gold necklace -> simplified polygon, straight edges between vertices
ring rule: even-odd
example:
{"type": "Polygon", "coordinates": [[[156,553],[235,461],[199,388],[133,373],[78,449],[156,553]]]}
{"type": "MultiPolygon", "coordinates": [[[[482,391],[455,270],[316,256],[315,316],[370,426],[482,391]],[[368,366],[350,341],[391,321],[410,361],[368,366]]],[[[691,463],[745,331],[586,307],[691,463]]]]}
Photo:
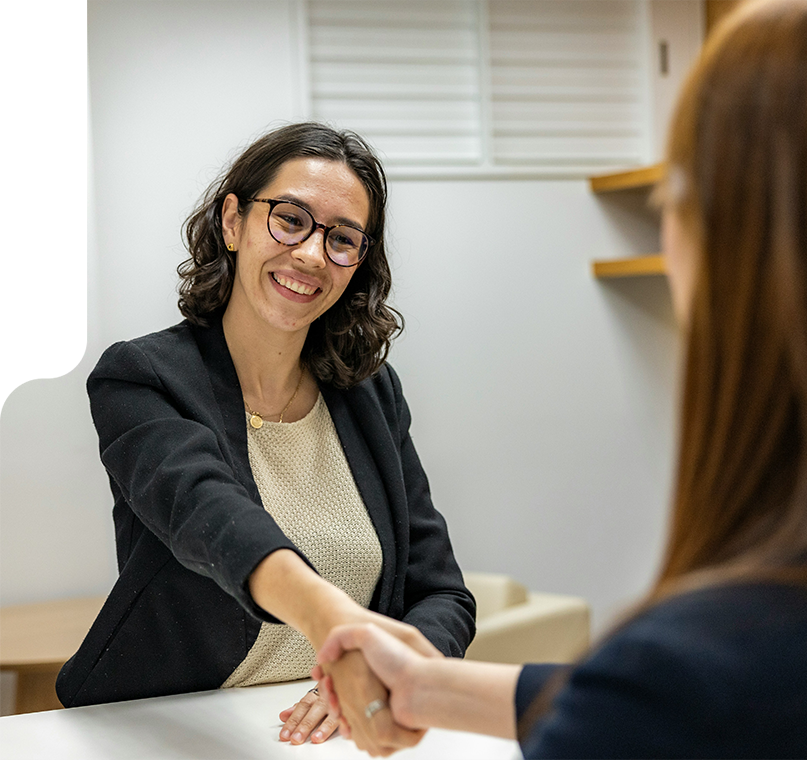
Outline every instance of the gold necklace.
{"type": "MultiPolygon", "coordinates": [[[[255,429],[259,429],[263,426],[264,422],[262,414],[254,411],[250,408],[245,398],[244,401],[246,408],[250,415],[249,424],[255,429]]],[[[294,392],[292,396],[281,412],[279,418],[279,422],[283,423],[283,416],[297,396],[301,385],[304,374],[304,370],[301,370],[301,374],[294,392]]]]}

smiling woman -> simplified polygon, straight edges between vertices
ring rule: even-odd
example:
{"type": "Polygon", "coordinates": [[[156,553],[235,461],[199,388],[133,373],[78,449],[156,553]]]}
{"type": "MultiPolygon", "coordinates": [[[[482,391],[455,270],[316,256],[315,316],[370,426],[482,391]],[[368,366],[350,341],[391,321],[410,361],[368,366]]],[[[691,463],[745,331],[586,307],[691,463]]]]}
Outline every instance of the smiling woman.
{"type": "MultiPolygon", "coordinates": [[[[427,482],[408,432],[411,418],[397,376],[385,361],[392,337],[400,330],[399,316],[385,302],[391,285],[384,245],[386,186],[383,168],[361,137],[313,123],[286,126],[255,141],[211,187],[185,225],[189,257],[180,267],[179,307],[186,320],[170,329],[109,347],[87,380],[92,412],[113,494],[119,578],[81,648],[61,671],[56,691],[67,706],[306,678],[315,662],[315,652],[336,624],[371,621],[406,641],[420,641],[423,654],[461,656],[473,637],[475,605],[454,559],[445,522],[432,505],[427,482]]],[[[314,691],[281,715],[283,741],[324,741],[337,727],[325,701],[314,691]]],[[[334,667],[333,676],[362,708],[387,692],[358,656],[334,667]]],[[[399,729],[402,743],[416,743],[421,733],[399,729]]]]}
{"type": "Polygon", "coordinates": [[[329,251],[340,246],[338,232],[335,244],[333,232],[344,227],[362,236],[370,212],[367,193],[356,175],[343,164],[320,158],[296,158],[284,164],[274,179],[262,189],[257,200],[298,199],[297,203],[280,203],[273,208],[251,203],[245,208],[237,196],[231,193],[224,200],[222,215],[224,236],[228,248],[238,252],[233,287],[225,315],[225,328],[234,321],[243,322],[254,320],[283,332],[299,332],[304,342],[308,327],[338,301],[348,286],[359,263],[358,247],[351,263],[340,264],[329,251]],[[329,220],[350,219],[352,224],[333,224],[322,232],[314,226],[314,215],[329,220]]]}
{"type": "MultiPolygon", "coordinates": [[[[367,145],[356,134],[335,132],[321,125],[308,123],[292,125],[268,134],[253,143],[208,190],[186,223],[185,232],[190,256],[178,269],[181,278],[179,310],[193,324],[206,325],[210,314],[227,306],[234,283],[236,264],[236,246],[233,240],[224,241],[222,215],[226,199],[230,194],[237,203],[238,216],[245,219],[257,199],[261,204],[275,198],[265,195],[266,187],[282,174],[285,164],[308,158],[316,159],[311,167],[320,166],[319,184],[306,189],[304,195],[328,193],[321,183],[334,172],[345,171],[361,184],[368,204],[366,220],[346,218],[340,209],[340,217],[332,222],[358,227],[372,241],[342,300],[310,326],[301,357],[320,380],[345,388],[374,373],[386,357],[391,338],[400,330],[400,316],[385,303],[392,283],[385,247],[386,181],[383,169],[367,145]]],[[[275,209],[270,209],[264,219],[262,233],[268,239],[267,226],[275,209]]],[[[288,196],[278,200],[295,201],[309,212],[302,197],[288,196]]]]}

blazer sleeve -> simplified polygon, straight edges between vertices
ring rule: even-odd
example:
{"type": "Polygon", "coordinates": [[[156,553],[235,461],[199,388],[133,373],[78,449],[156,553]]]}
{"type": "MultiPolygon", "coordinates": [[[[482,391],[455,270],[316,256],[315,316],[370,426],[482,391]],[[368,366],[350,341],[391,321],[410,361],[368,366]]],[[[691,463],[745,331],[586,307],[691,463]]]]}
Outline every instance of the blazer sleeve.
{"type": "Polygon", "coordinates": [[[417,627],[446,656],[462,657],[475,634],[476,602],[464,583],[462,574],[454,556],[446,521],[433,505],[428,480],[417,453],[410,433],[411,415],[401,389],[401,383],[393,369],[387,365],[396,403],[401,463],[409,510],[409,553],[404,594],[404,611],[403,621],[417,627]]]}
{"type": "MultiPolygon", "coordinates": [[[[101,459],[111,479],[135,515],[171,552],[184,567],[212,579],[254,616],[270,622],[279,622],[254,603],[247,587],[249,575],[265,556],[280,548],[291,549],[307,561],[267,512],[254,501],[236,475],[223,451],[221,439],[201,417],[219,413],[211,394],[205,394],[205,381],[195,376],[200,398],[184,398],[196,395],[178,393],[169,379],[156,372],[148,355],[134,342],[117,343],[105,352],[87,382],[93,420],[99,436],[101,459]]],[[[196,376],[207,375],[201,362],[196,376]]]]}

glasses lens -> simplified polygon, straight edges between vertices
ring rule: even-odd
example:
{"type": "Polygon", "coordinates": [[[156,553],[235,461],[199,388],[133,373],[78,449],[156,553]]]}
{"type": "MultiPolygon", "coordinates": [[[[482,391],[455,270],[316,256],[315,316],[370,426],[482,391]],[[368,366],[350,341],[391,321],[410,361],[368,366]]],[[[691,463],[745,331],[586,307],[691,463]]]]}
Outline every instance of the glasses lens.
{"type": "Polygon", "coordinates": [[[277,241],[287,245],[293,245],[305,239],[313,227],[313,218],[306,210],[294,204],[288,203],[278,203],[272,210],[269,216],[268,224],[270,233],[277,241]]]}
{"type": "Polygon", "coordinates": [[[366,254],[369,243],[366,235],[359,230],[345,225],[337,225],[330,230],[326,243],[328,255],[334,263],[344,266],[352,266],[357,264],[366,254]]]}

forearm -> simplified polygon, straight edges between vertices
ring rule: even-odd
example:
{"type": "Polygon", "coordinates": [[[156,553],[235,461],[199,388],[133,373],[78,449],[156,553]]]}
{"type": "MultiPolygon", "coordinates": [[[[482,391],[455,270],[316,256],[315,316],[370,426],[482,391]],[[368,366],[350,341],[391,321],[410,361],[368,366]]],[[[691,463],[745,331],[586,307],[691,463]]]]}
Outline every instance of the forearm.
{"type": "Polygon", "coordinates": [[[266,611],[304,634],[315,648],[319,648],[333,626],[351,621],[362,609],[342,591],[321,577],[291,550],[282,549],[271,553],[254,570],[249,579],[249,589],[255,603],[266,611]]]}
{"type": "Polygon", "coordinates": [[[447,658],[418,661],[408,679],[412,689],[407,701],[412,725],[419,727],[435,727],[479,733],[507,738],[516,738],[515,707],[515,689],[522,666],[479,662],[447,658]]]}

